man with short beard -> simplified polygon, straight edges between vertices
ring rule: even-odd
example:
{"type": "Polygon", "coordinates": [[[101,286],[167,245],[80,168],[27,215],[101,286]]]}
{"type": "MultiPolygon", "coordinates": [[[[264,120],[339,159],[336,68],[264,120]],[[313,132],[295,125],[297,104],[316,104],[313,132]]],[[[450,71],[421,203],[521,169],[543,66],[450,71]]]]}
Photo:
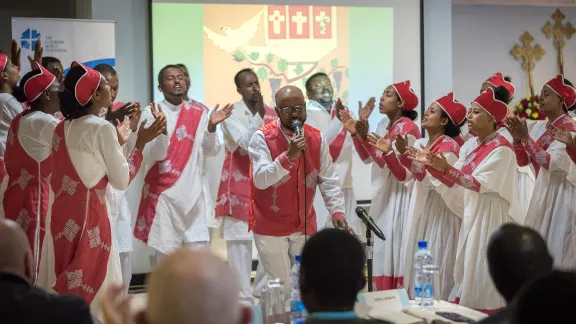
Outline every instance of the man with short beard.
{"type": "Polygon", "coordinates": [[[146,163],[145,168],[146,174],[134,232],[134,236],[156,250],[159,259],[183,245],[190,247],[204,248],[209,246],[210,235],[207,223],[208,214],[213,212],[213,204],[209,195],[208,185],[202,178],[204,156],[217,154],[220,145],[216,135],[216,126],[230,116],[233,106],[229,104],[219,110],[217,105],[210,113],[207,107],[194,100],[184,101],[183,96],[186,90],[185,76],[181,68],[175,65],[166,65],[158,74],[158,88],[166,98],[161,102],[153,103],[142,111],[141,123],[150,124],[157,116],[165,115],[167,123],[166,132],[150,143],[145,154],[146,163]]]}

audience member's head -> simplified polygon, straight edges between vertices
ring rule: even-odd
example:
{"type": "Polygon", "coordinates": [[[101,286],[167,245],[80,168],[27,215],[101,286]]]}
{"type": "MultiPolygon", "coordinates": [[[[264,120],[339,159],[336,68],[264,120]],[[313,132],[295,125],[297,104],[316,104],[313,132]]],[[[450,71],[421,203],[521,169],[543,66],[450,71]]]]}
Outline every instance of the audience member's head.
{"type": "Polygon", "coordinates": [[[208,251],[184,249],[179,249],[162,260],[151,274],[148,283],[148,303],[145,313],[145,322],[149,324],[160,324],[164,323],[177,324],[233,324],[246,323],[250,321],[250,310],[242,308],[239,303],[239,285],[231,268],[219,257],[208,251]]]}
{"type": "Polygon", "coordinates": [[[553,271],[553,272],[536,280],[531,284],[524,287],[519,293],[512,306],[512,315],[510,323],[515,324],[531,324],[554,323],[574,323],[574,312],[573,308],[576,303],[576,273],[570,272],[553,271]]]}
{"type": "Polygon", "coordinates": [[[65,77],[64,72],[64,68],[61,62],[58,58],[48,56],[44,56],[42,59],[42,66],[45,68],[54,75],[56,76],[58,82],[61,83],[64,81],[65,77]]]}
{"type": "Polygon", "coordinates": [[[488,244],[487,251],[489,271],[493,281],[497,289],[508,303],[512,300],[523,285],[551,272],[553,265],[553,260],[548,251],[546,243],[538,233],[530,228],[511,223],[505,224],[493,233],[488,244]]]}
{"type": "Polygon", "coordinates": [[[324,311],[349,311],[353,310],[358,292],[365,286],[365,279],[363,271],[365,262],[365,255],[361,242],[353,235],[346,231],[338,229],[324,229],[311,237],[303,248],[301,259],[301,269],[299,282],[302,299],[305,306],[309,313],[324,311]]]}
{"type": "Polygon", "coordinates": [[[34,279],[33,263],[32,252],[29,245],[28,240],[24,232],[18,223],[7,219],[0,219],[0,273],[6,273],[18,276],[24,279],[30,283],[33,283],[34,279]]]}

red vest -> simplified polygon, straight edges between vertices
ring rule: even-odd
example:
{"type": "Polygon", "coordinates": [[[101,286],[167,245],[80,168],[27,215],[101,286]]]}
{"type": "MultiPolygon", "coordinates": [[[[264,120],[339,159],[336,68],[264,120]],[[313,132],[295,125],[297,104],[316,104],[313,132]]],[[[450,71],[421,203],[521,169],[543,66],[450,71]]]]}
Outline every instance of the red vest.
{"type": "MultiPolygon", "coordinates": [[[[307,144],[305,152],[296,160],[288,175],[281,179],[278,183],[263,190],[258,189],[254,186],[252,172],[250,172],[251,181],[250,228],[257,234],[272,236],[287,236],[297,232],[304,233],[304,215],[307,214],[306,234],[311,235],[316,232],[316,215],[313,206],[314,196],[316,191],[321,163],[320,156],[322,139],[320,131],[305,124],[303,128],[307,144]]],[[[280,121],[266,125],[261,128],[273,161],[287,151],[289,146],[288,141],[280,128],[280,121]]]]}
{"type": "MultiPolygon", "coordinates": [[[[229,216],[241,221],[249,222],[250,206],[250,160],[247,152],[239,146],[235,151],[231,152],[226,149],[226,156],[223,165],[220,184],[217,199],[215,211],[216,217],[229,216]]],[[[277,120],[277,114],[273,108],[266,106],[264,118],[264,123],[267,124],[273,121],[277,120]]]]}
{"type": "Polygon", "coordinates": [[[49,194],[50,188],[49,183],[52,170],[52,158],[48,157],[42,161],[37,161],[28,154],[20,143],[18,134],[20,118],[31,111],[27,110],[16,116],[11,123],[7,138],[6,152],[4,157],[6,170],[9,180],[4,196],[3,204],[6,217],[19,223],[26,234],[33,252],[35,269],[37,270],[41,248],[45,232],[45,223],[49,205],[49,194]]]}

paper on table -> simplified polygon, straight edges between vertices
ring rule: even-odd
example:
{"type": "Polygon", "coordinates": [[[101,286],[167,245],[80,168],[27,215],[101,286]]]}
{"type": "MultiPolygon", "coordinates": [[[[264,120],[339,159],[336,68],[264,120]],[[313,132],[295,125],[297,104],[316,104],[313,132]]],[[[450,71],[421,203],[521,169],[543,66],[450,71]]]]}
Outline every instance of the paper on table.
{"type": "Polygon", "coordinates": [[[407,314],[400,311],[389,311],[375,310],[371,310],[368,315],[372,318],[386,321],[397,324],[425,324],[426,322],[425,320],[407,314]]]}
{"type": "Polygon", "coordinates": [[[390,311],[402,311],[402,309],[406,308],[411,306],[408,296],[405,289],[398,289],[396,290],[388,290],[364,293],[358,295],[358,302],[362,304],[366,304],[375,310],[390,311]]]}

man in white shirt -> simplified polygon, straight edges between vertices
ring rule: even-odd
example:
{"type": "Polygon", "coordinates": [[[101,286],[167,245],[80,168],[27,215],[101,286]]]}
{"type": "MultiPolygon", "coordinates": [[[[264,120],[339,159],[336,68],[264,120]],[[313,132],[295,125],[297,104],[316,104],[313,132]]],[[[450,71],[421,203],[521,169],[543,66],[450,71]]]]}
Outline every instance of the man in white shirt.
{"type": "MultiPolygon", "coordinates": [[[[354,147],[352,138],[350,134],[344,127],[340,120],[340,111],[347,109],[345,108],[340,100],[334,101],[334,91],[329,77],[324,72],[320,72],[313,75],[305,83],[308,98],[307,109],[308,116],[306,123],[320,130],[325,137],[329,147],[329,151],[334,164],[334,168],[340,179],[345,202],[345,213],[348,224],[357,234],[360,233],[360,223],[355,215],[356,201],[353,188],[352,171],[352,163],[354,151],[354,147]]],[[[315,197],[314,205],[316,212],[318,230],[330,225],[328,221],[330,215],[325,206],[321,195],[317,193],[315,197]]]]}
{"type": "MultiPolygon", "coordinates": [[[[257,75],[252,69],[243,69],[236,74],[234,79],[238,93],[242,96],[242,100],[234,104],[234,109],[231,116],[221,124],[226,152],[216,204],[216,217],[221,220],[221,233],[227,245],[227,256],[228,262],[237,273],[241,283],[240,299],[244,304],[252,305],[253,297],[251,286],[252,256],[252,233],[248,231],[248,222],[250,210],[250,161],[248,155],[248,146],[251,138],[258,128],[277,119],[274,109],[264,104],[257,75]]],[[[259,265],[259,270],[263,272],[263,268],[259,265]]]]}
{"type": "Polygon", "coordinates": [[[144,108],[141,119],[150,123],[160,114],[164,114],[167,121],[166,134],[160,136],[147,146],[144,184],[134,232],[135,237],[139,239],[157,251],[160,259],[182,245],[192,247],[208,247],[210,238],[207,220],[215,213],[207,182],[203,181],[202,170],[204,155],[215,154],[220,146],[215,131],[218,124],[230,116],[234,105],[227,105],[221,109],[214,108],[211,112],[201,103],[194,101],[184,101],[182,98],[186,90],[185,77],[181,68],[175,65],[167,65],[158,74],[159,90],[164,94],[165,100],[144,108]]]}
{"type": "Polygon", "coordinates": [[[22,112],[23,108],[21,103],[17,101],[13,94],[13,89],[17,84],[20,78],[19,67],[13,64],[9,56],[5,54],[0,54],[0,157],[3,157],[5,152],[7,136],[10,125],[15,116],[22,112]]]}
{"type": "Polygon", "coordinates": [[[287,300],[290,292],[290,284],[288,277],[296,256],[300,254],[306,237],[314,234],[317,227],[313,202],[317,187],[319,187],[327,208],[331,214],[333,225],[338,228],[349,229],[344,216],[344,200],[338,175],[334,170],[332,160],[326,140],[320,131],[308,125],[296,127],[298,123],[303,124],[306,120],[306,104],[302,91],[295,86],[287,86],[280,89],[275,96],[276,110],[279,120],[268,124],[255,132],[249,144],[249,156],[252,164],[251,203],[250,227],[254,232],[254,239],[267,276],[271,278],[279,278],[284,282],[287,300]]]}

